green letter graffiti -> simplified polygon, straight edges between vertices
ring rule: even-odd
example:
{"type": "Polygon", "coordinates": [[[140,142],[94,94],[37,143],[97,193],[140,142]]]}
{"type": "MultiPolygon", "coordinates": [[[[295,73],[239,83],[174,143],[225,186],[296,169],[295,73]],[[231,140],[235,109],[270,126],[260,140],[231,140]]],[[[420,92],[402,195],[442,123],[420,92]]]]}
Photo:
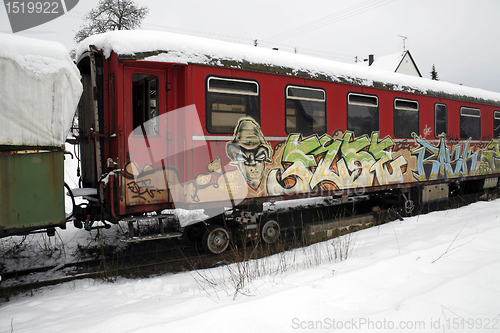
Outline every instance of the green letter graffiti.
{"type": "Polygon", "coordinates": [[[485,159],[489,165],[491,172],[500,172],[500,151],[499,147],[500,143],[500,140],[496,139],[494,139],[488,144],[487,149],[489,150],[483,150],[483,155],[485,159]]]}
{"type": "Polygon", "coordinates": [[[326,134],[318,138],[317,134],[303,139],[297,134],[290,135],[286,143],[281,161],[284,168],[282,175],[278,169],[271,170],[268,177],[268,190],[269,194],[290,193],[298,193],[312,190],[320,184],[324,184],[326,188],[341,189],[363,186],[373,186],[375,177],[380,185],[404,181],[402,168],[408,164],[404,156],[399,156],[396,160],[392,160],[390,148],[395,146],[393,141],[389,136],[379,142],[379,132],[373,132],[371,139],[366,135],[355,139],[352,132],[347,131],[341,139],[334,139],[326,134]],[[294,184],[289,187],[284,186],[287,177],[292,177],[293,181],[287,183],[294,184]]]}

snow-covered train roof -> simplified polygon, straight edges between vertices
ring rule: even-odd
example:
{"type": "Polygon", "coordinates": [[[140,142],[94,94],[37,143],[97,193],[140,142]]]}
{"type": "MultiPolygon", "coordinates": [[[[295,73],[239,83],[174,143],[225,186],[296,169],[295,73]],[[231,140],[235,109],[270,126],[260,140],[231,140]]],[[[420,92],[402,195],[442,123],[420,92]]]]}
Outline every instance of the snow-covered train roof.
{"type": "Polygon", "coordinates": [[[16,35],[0,33],[0,146],[53,147],[61,147],[64,143],[69,132],[79,99],[83,90],[80,80],[80,75],[77,68],[71,60],[65,47],[59,43],[23,37],[16,35]]]}
{"type": "Polygon", "coordinates": [[[113,31],[87,38],[77,47],[77,56],[80,57],[92,45],[102,52],[107,59],[113,51],[118,55],[140,60],[190,64],[203,64],[277,73],[287,75],[305,77],[357,85],[421,94],[429,94],[446,98],[455,98],[466,101],[500,105],[500,93],[438,81],[389,72],[382,70],[292,53],[272,50],[263,48],[192,36],[165,32],[140,30],[132,31],[113,31]]]}

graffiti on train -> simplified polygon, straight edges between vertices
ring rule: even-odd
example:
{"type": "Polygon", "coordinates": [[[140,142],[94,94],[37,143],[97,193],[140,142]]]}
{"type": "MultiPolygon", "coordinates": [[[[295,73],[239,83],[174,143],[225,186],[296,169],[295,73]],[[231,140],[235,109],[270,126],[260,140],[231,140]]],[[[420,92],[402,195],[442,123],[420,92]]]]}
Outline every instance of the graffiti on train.
{"type": "Polygon", "coordinates": [[[379,132],[373,132],[371,136],[366,135],[356,138],[352,132],[348,131],[335,138],[327,134],[319,136],[315,134],[304,138],[299,134],[290,134],[284,146],[281,161],[282,168],[275,168],[269,172],[267,180],[267,193],[273,195],[292,193],[303,193],[315,190],[333,190],[365,186],[384,185],[403,182],[408,165],[407,159],[399,152],[393,140],[389,136],[379,140],[379,132]]]}
{"type": "Polygon", "coordinates": [[[447,145],[445,138],[441,137],[436,146],[426,140],[419,137],[415,137],[415,141],[418,147],[412,151],[412,155],[417,157],[416,169],[413,173],[414,178],[419,181],[430,181],[440,179],[446,179],[489,174],[500,171],[500,163],[499,140],[493,140],[482,150],[479,144],[472,148],[471,139],[454,145],[452,144],[447,145]]]}
{"type": "MultiPolygon", "coordinates": [[[[353,132],[338,130],[332,134],[314,135],[290,134],[286,140],[271,145],[263,134],[260,125],[251,117],[244,117],[238,121],[231,140],[222,145],[218,143],[205,143],[205,149],[197,148],[196,159],[206,169],[197,168],[194,178],[181,177],[182,171],[186,176],[185,158],[173,158],[155,163],[142,151],[143,158],[136,158],[127,163],[122,174],[122,182],[125,186],[127,205],[164,202],[197,203],[220,201],[235,203],[248,198],[292,194],[328,192],[414,182],[422,182],[482,175],[500,172],[500,139],[495,139],[487,143],[452,140],[447,141],[445,137],[434,140],[415,135],[412,140],[396,140],[388,136],[381,138],[378,131],[356,137],[353,132]]],[[[152,148],[152,153],[161,150],[152,148]]]]}

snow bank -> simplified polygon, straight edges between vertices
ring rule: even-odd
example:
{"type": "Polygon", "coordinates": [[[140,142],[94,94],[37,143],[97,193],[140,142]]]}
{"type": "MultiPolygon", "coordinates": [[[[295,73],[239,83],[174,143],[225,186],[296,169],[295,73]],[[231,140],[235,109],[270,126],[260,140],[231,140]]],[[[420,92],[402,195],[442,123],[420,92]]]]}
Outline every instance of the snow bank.
{"type": "Polygon", "coordinates": [[[246,267],[249,274],[260,269],[269,271],[247,280],[244,285],[238,285],[238,267],[234,265],[199,271],[173,274],[147,279],[130,280],[121,278],[113,284],[89,280],[73,282],[45,289],[31,296],[20,296],[0,305],[0,331],[65,333],[118,332],[162,332],[302,332],[309,331],[368,332],[496,332],[500,328],[498,301],[500,297],[500,200],[488,202],[480,202],[458,209],[432,213],[386,224],[351,234],[350,255],[345,261],[323,260],[332,250],[333,240],[252,262],[246,267]],[[234,295],[237,286],[243,294],[234,295]]]}
{"type": "Polygon", "coordinates": [[[68,52],[62,44],[28,38],[10,34],[0,34],[0,145],[37,146],[59,147],[63,145],[67,136],[83,89],[81,84],[78,70],[69,57],[68,52]]]}
{"type": "Polygon", "coordinates": [[[245,62],[290,69],[294,73],[304,72],[313,77],[327,77],[333,81],[359,84],[373,87],[375,83],[389,85],[408,92],[416,92],[425,94],[431,91],[459,96],[468,96],[491,101],[500,102],[500,93],[491,92],[475,88],[466,87],[449,83],[395,73],[391,73],[380,69],[370,68],[297,54],[216,40],[172,33],[155,31],[136,30],[134,31],[114,31],[89,37],[78,45],[77,52],[78,57],[88,50],[91,44],[101,51],[107,59],[113,51],[119,55],[134,55],[138,53],[161,51],[161,54],[148,57],[143,60],[179,63],[216,64],[225,61],[232,61],[241,64],[245,62]]]}

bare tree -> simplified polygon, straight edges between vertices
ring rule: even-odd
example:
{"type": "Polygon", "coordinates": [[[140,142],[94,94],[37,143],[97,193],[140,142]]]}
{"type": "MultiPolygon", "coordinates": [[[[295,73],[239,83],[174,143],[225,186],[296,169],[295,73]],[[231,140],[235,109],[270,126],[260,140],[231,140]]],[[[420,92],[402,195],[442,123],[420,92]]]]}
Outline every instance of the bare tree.
{"type": "Polygon", "coordinates": [[[76,34],[74,39],[77,43],[92,35],[113,30],[132,30],[140,27],[142,21],[150,10],[146,7],[139,7],[136,3],[131,0],[99,0],[98,6],[90,11],[85,17],[85,21],[81,28],[76,34]]]}

